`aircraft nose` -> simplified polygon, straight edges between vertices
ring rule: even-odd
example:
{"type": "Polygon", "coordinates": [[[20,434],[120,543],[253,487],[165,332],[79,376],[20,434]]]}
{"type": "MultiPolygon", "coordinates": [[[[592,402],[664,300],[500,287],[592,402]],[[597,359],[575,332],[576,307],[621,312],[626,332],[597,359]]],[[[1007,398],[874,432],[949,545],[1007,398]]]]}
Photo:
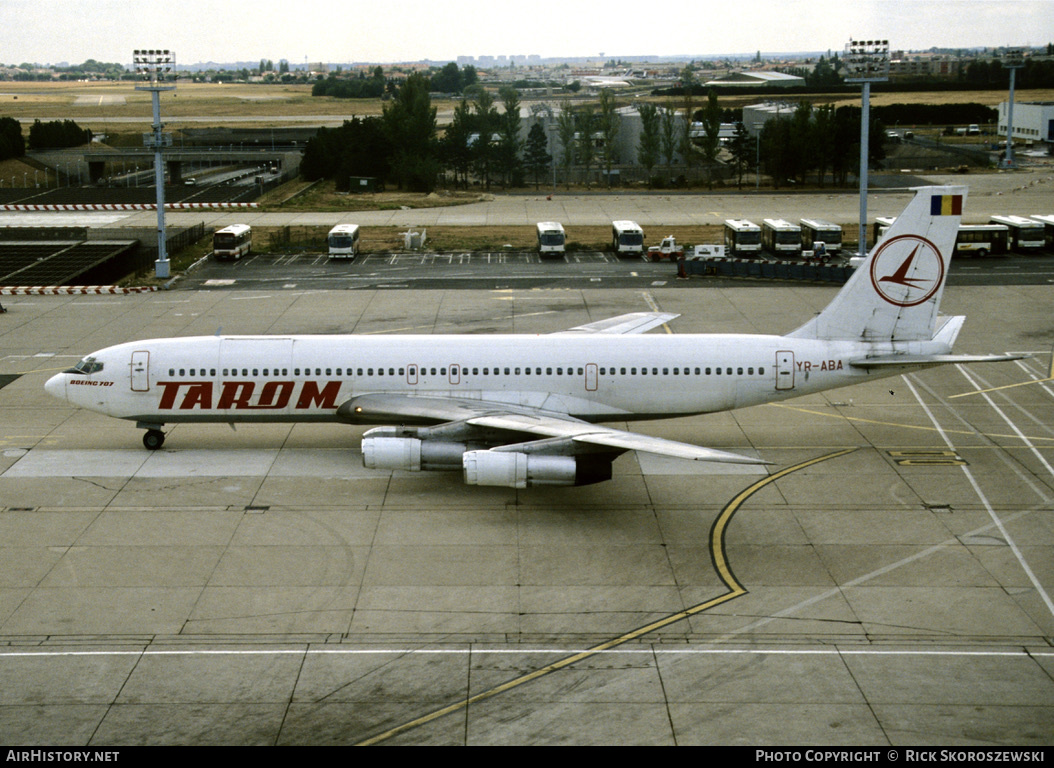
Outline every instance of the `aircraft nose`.
{"type": "Polygon", "coordinates": [[[65,374],[60,373],[53,376],[46,382],[45,387],[46,392],[55,397],[62,400],[67,400],[66,389],[66,380],[67,378],[65,374]]]}

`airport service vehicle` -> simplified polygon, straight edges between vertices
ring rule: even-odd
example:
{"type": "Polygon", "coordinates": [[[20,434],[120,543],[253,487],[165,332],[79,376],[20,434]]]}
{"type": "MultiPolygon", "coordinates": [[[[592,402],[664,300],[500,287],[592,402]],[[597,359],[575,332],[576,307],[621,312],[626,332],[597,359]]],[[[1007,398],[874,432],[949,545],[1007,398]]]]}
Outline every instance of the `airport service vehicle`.
{"type": "Polygon", "coordinates": [[[622,220],[612,222],[612,246],[616,254],[641,254],[644,249],[644,233],[640,226],[634,221],[622,220]]]}
{"type": "Polygon", "coordinates": [[[997,224],[961,224],[957,236],[955,246],[955,254],[974,255],[981,257],[1004,254],[1008,251],[1009,231],[1007,225],[997,224]]]}
{"type": "Polygon", "coordinates": [[[565,250],[565,233],[562,225],[557,222],[539,222],[537,226],[538,250],[543,258],[548,254],[563,254],[565,250]]]}
{"type": "Polygon", "coordinates": [[[213,255],[218,260],[237,260],[251,253],[251,229],[248,225],[234,224],[215,231],[213,238],[213,255]]]}
{"type": "Polygon", "coordinates": [[[329,232],[327,237],[328,251],[329,258],[347,258],[354,259],[358,252],[360,235],[360,227],[355,224],[341,224],[333,227],[329,232]]]}
{"type": "Polygon", "coordinates": [[[800,225],[792,223],[782,219],[764,219],[762,226],[762,243],[765,249],[778,256],[800,256],[802,248],[802,237],[800,225]]]}
{"type": "Polygon", "coordinates": [[[800,222],[801,228],[801,249],[811,251],[816,250],[817,244],[822,242],[828,255],[836,255],[842,251],[842,226],[824,220],[802,218],[800,222]]]}
{"type": "Polygon", "coordinates": [[[823,311],[789,334],[644,334],[677,316],[659,312],[632,313],[545,335],[367,335],[212,336],[134,341],[96,351],[45,383],[47,392],[76,406],[137,423],[147,448],[161,448],[167,423],[335,422],[384,425],[366,431],[360,445],[367,468],[416,471],[459,470],[467,484],[514,487],[586,485],[611,478],[613,459],[633,449],[687,460],[759,464],[763,459],[608,427],[601,422],[665,418],[716,412],[787,399],[939,365],[1013,360],[1017,355],[953,355],[950,350],[966,318],[937,316],[966,187],[923,187],[865,261],[823,311]]]}
{"type": "Polygon", "coordinates": [[[746,219],[730,219],[724,221],[724,242],[726,253],[732,257],[743,255],[751,255],[759,253],[761,249],[761,228],[746,219]]]}
{"type": "Polygon", "coordinates": [[[647,253],[641,256],[647,261],[674,260],[680,258],[684,255],[684,251],[683,247],[677,245],[674,235],[664,237],[659,246],[652,246],[648,248],[647,253]]]}
{"type": "Polygon", "coordinates": [[[1043,224],[1032,219],[1019,216],[990,216],[989,224],[1002,224],[1008,227],[1009,233],[1009,245],[1011,250],[1018,252],[1025,252],[1037,250],[1043,248],[1045,244],[1044,228],[1043,224]]]}

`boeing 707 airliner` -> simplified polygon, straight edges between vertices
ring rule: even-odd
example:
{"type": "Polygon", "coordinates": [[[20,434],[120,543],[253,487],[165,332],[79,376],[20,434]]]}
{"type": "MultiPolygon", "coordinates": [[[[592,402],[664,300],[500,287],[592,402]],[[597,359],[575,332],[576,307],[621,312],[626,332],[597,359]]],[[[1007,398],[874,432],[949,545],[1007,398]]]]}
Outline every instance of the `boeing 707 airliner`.
{"type": "Polygon", "coordinates": [[[613,459],[631,449],[696,461],[766,463],[762,459],[602,426],[602,422],[670,418],[723,411],[792,398],[942,364],[1013,360],[1014,355],[956,356],[950,353],[965,318],[937,316],[966,194],[965,186],[922,187],[827,308],[789,335],[723,334],[645,335],[647,331],[678,316],[664,313],[633,313],[547,335],[216,336],[135,341],[96,351],[46,383],[47,392],[76,406],[136,422],[148,450],[162,447],[165,424],[208,422],[284,422],[321,421],[381,425],[364,433],[361,446],[365,466],[381,470],[460,470],[468,484],[523,488],[535,485],[584,485],[610,479],[613,459]]]}

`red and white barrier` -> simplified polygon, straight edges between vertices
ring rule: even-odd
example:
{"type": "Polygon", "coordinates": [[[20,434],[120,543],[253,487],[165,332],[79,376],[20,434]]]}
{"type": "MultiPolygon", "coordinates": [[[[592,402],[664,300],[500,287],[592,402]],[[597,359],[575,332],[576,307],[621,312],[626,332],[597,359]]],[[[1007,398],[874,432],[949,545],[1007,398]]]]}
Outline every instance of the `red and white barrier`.
{"type": "MultiPolygon", "coordinates": [[[[0,206],[0,212],[68,212],[73,211],[82,212],[105,211],[141,211],[156,210],[156,205],[146,204],[5,204],[0,206]]],[[[180,210],[239,209],[251,209],[259,207],[257,203],[165,203],[165,209],[176,211],[180,210]]]]}
{"type": "Polygon", "coordinates": [[[74,295],[97,294],[130,294],[152,292],[159,290],[155,286],[121,287],[112,286],[0,286],[0,295],[74,295]]]}

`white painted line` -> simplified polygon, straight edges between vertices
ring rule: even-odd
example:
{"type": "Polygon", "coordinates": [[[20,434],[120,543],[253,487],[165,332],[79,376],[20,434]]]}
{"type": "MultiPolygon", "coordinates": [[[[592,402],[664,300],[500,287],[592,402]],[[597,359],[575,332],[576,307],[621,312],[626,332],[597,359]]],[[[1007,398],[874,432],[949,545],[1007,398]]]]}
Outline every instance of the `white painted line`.
{"type": "MultiPolygon", "coordinates": [[[[1054,603],[1037,578],[1000,518],[981,489],[969,467],[963,463],[960,468],[988,513],[1047,607],[1049,612],[1054,616],[1054,603]]],[[[948,447],[953,450],[957,450],[913,385],[908,376],[901,376],[948,447]]],[[[1054,471],[1027,439],[994,403],[987,394],[982,394],[986,401],[1004,420],[1032,450],[1054,477],[1054,471]]],[[[978,386],[960,365],[955,365],[976,390],[978,386]]]]}
{"type": "Polygon", "coordinates": [[[1031,651],[1027,649],[987,650],[880,649],[876,648],[856,649],[821,648],[816,649],[712,648],[665,648],[661,647],[595,650],[557,647],[524,649],[512,647],[506,649],[468,648],[336,648],[308,647],[277,649],[178,649],[160,650],[148,648],[142,650],[16,651],[0,651],[0,658],[39,657],[207,656],[360,655],[388,655],[411,656],[441,655],[454,656],[485,655],[565,655],[588,654],[592,656],[602,655],[689,656],[774,656],[883,656],[973,658],[1014,658],[1027,661],[1037,658],[1054,657],[1054,651],[1031,651]]]}

